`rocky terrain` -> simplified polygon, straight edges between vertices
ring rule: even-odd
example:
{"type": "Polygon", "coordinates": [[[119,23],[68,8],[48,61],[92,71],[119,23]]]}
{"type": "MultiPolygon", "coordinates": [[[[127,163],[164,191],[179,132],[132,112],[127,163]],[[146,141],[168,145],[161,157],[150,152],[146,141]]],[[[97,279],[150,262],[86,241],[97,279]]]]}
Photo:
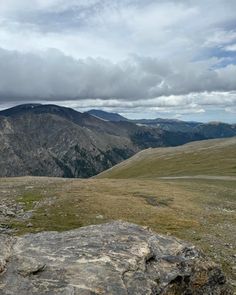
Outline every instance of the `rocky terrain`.
{"type": "Polygon", "coordinates": [[[229,284],[236,290],[236,280],[235,271],[236,267],[235,238],[236,227],[235,210],[236,183],[232,178],[202,179],[194,178],[184,179],[180,178],[174,179],[124,179],[120,180],[110,179],[77,179],[34,177],[20,177],[16,178],[0,178],[0,197],[1,201],[0,218],[0,234],[19,236],[31,233],[39,233],[45,231],[57,231],[62,232],[94,224],[110,223],[114,220],[121,220],[145,226],[160,234],[174,236],[192,243],[204,251],[216,264],[220,265],[227,276],[229,284]]]}
{"type": "Polygon", "coordinates": [[[178,128],[176,123],[176,128],[167,128],[145,124],[137,124],[136,122],[120,121],[119,122],[116,115],[116,121],[107,121],[91,114],[78,112],[72,109],[53,105],[27,104],[8,109],[0,112],[0,176],[22,176],[29,175],[38,176],[79,177],[86,178],[97,174],[132,156],[139,151],[151,147],[177,146],[192,141],[217,137],[228,137],[236,135],[236,129],[234,125],[220,124],[202,125],[195,129],[188,125],[187,130],[183,128],[178,128]]]}
{"type": "Polygon", "coordinates": [[[168,236],[158,235],[142,227],[133,224],[120,222],[115,222],[106,224],[86,227],[61,233],[55,232],[45,232],[17,237],[12,237],[5,235],[1,235],[0,244],[1,251],[0,256],[0,291],[1,295],[64,294],[130,294],[134,295],[161,294],[165,295],[178,294],[206,295],[215,294],[233,294],[220,268],[207,258],[196,248],[190,244],[168,236]]]}
{"type": "MultiPolygon", "coordinates": [[[[0,176],[21,176],[25,175],[44,176],[81,177],[85,178],[96,174],[131,156],[138,151],[149,146],[160,146],[172,144],[168,140],[169,135],[161,130],[139,127],[132,123],[120,122],[106,122],[88,114],[82,114],[71,109],[50,105],[46,106],[42,105],[24,105],[8,110],[0,112],[0,176]]],[[[182,137],[179,142],[184,142],[189,139],[182,137]]]]}

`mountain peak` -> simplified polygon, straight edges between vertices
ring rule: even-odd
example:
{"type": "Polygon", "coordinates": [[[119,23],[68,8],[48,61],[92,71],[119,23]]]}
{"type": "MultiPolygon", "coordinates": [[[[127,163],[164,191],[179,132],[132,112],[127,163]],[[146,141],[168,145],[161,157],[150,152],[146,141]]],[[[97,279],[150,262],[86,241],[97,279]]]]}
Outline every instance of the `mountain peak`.
{"type": "Polygon", "coordinates": [[[70,108],[65,107],[51,104],[27,103],[29,104],[25,104],[17,105],[17,106],[0,111],[0,115],[8,117],[16,116],[25,114],[30,113],[38,114],[47,113],[55,114],[60,115],[64,114],[65,115],[78,114],[82,114],[70,108]]]}

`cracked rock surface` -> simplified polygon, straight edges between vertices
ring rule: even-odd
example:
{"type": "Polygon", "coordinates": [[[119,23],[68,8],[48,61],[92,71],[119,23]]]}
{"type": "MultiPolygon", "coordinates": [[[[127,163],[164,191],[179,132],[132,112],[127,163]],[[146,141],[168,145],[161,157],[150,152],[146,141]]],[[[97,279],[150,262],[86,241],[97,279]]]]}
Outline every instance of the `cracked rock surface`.
{"type": "Polygon", "coordinates": [[[13,238],[6,235],[0,235],[0,294],[5,295],[60,294],[66,295],[125,294],[139,295],[156,294],[163,294],[167,295],[176,294],[190,295],[225,294],[233,294],[227,285],[226,280],[220,268],[202,254],[198,249],[187,243],[172,237],[159,235],[137,225],[121,222],[114,222],[106,224],[90,226],[61,233],[55,232],[44,232],[36,234],[30,234],[20,237],[13,238]]]}

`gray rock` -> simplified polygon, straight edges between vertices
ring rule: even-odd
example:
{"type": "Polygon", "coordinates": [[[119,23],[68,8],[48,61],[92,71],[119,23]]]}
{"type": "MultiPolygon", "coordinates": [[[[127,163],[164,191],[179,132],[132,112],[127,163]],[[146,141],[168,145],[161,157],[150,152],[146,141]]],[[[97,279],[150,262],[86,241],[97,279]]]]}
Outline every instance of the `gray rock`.
{"type": "Polygon", "coordinates": [[[11,217],[15,217],[16,215],[13,211],[9,210],[7,210],[6,213],[7,216],[11,217]]]}
{"type": "MultiPolygon", "coordinates": [[[[0,275],[6,270],[6,268],[7,262],[12,254],[12,247],[15,241],[15,239],[7,235],[0,235],[0,275]]],[[[1,275],[0,277],[0,292],[1,290],[1,286],[2,280],[1,275]]],[[[1,292],[0,293],[1,295],[1,292]]]]}
{"type": "Polygon", "coordinates": [[[5,216],[8,209],[7,206],[3,205],[1,205],[0,208],[0,214],[4,216],[5,216]]]}
{"type": "Polygon", "coordinates": [[[19,217],[22,212],[24,212],[22,206],[16,203],[12,200],[7,200],[2,198],[1,201],[5,205],[0,205],[0,219],[4,220],[5,219],[11,218],[15,218],[19,217]]]}
{"type": "Polygon", "coordinates": [[[1,223],[0,224],[0,234],[9,234],[15,231],[12,227],[11,229],[11,226],[7,224],[1,223]]]}
{"type": "Polygon", "coordinates": [[[142,227],[132,224],[120,222],[115,222],[101,225],[90,226],[62,233],[54,232],[46,232],[35,234],[30,234],[15,238],[0,234],[0,295],[28,295],[37,294],[41,295],[68,294],[74,295],[111,294],[117,295],[122,294],[142,295],[153,294],[183,294],[202,295],[233,294],[227,285],[226,280],[220,268],[202,254],[198,249],[187,243],[168,236],[158,235],[142,227]]]}

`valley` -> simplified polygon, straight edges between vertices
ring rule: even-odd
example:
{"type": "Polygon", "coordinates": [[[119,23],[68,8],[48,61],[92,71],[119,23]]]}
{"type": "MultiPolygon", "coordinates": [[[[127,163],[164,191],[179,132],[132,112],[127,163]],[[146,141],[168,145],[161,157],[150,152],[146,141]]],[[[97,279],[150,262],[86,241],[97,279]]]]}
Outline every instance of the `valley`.
{"type": "MultiPolygon", "coordinates": [[[[31,176],[17,177],[0,177],[0,233],[20,236],[27,233],[34,233],[46,231],[57,231],[61,232],[94,224],[101,224],[118,220],[126,221],[147,227],[161,234],[171,235],[193,243],[201,249],[217,263],[222,266],[232,286],[236,287],[235,269],[236,265],[235,241],[236,225],[235,213],[236,209],[235,199],[236,195],[236,137],[224,139],[216,139],[193,142],[181,146],[171,147],[149,148],[141,151],[125,161],[95,176],[94,171],[89,175],[94,177],[87,179],[79,179],[60,177],[35,177],[31,176]]],[[[80,140],[80,145],[84,146],[84,152],[80,155],[81,159],[87,160],[85,151],[90,151],[85,133],[83,138],[83,129],[75,123],[67,121],[56,115],[40,114],[27,115],[1,119],[6,129],[1,134],[2,138],[8,135],[8,140],[1,156],[1,171],[9,171],[4,169],[11,169],[12,173],[5,176],[14,176],[15,168],[15,163],[9,162],[4,166],[5,160],[10,159],[7,154],[9,146],[19,153],[11,159],[19,164],[19,168],[33,165],[41,169],[39,174],[36,170],[24,170],[18,175],[24,175],[24,173],[57,176],[80,176],[85,174],[63,174],[64,168],[59,172],[58,167],[62,168],[62,164],[56,166],[49,160],[51,156],[57,153],[69,161],[76,158],[74,152],[65,155],[63,151],[76,144],[76,135],[80,140]],[[27,146],[27,138],[22,137],[21,129],[13,129],[12,120],[22,123],[17,128],[24,126],[24,132],[33,131],[31,123],[35,119],[40,121],[34,123],[38,134],[30,133],[38,145],[42,147],[47,143],[46,150],[36,148],[38,155],[37,159],[34,150],[34,140],[30,140],[27,146]],[[61,141],[46,135],[50,129],[61,134],[61,141]],[[24,160],[21,147],[25,149],[28,160],[24,160]],[[40,124],[41,120],[48,123],[41,129],[40,124]],[[14,146],[10,144],[11,137],[16,142],[14,146]],[[21,138],[21,145],[17,144],[17,137],[21,138]],[[65,136],[69,129],[72,137],[65,136]],[[39,166],[43,159],[46,166],[39,166]],[[31,163],[31,159],[39,161],[31,163]],[[58,121],[61,125],[58,130],[58,121]],[[42,132],[47,129],[47,133],[42,132]]],[[[108,122],[111,129],[106,135],[110,143],[117,146],[117,130],[112,130],[113,123],[108,122]]],[[[122,148],[133,147],[132,153],[141,148],[125,136],[127,145],[118,138],[122,148]]],[[[103,140],[99,139],[96,123],[92,128],[101,144],[105,146],[103,140]]],[[[77,164],[85,168],[92,167],[86,162],[77,164]]],[[[158,129],[151,132],[159,132],[159,136],[163,136],[164,132],[158,129]]],[[[123,135],[127,133],[127,129],[122,129],[123,135]]],[[[111,164],[97,169],[109,168],[111,164]]],[[[131,124],[131,130],[138,128],[131,124]]],[[[96,160],[101,164],[101,157],[96,160]]],[[[146,145],[145,139],[141,145],[146,145]]],[[[95,140],[93,136],[89,140],[95,140]]],[[[123,159],[122,155],[119,160],[123,159]]]]}
{"type": "Polygon", "coordinates": [[[82,113],[70,108],[54,105],[32,104],[23,104],[0,112],[0,177],[27,176],[41,176],[75,178],[88,178],[98,174],[129,158],[139,152],[148,148],[167,147],[182,145],[189,142],[213,138],[231,137],[236,136],[236,128],[234,124],[214,123],[208,124],[159,119],[152,121],[135,121],[125,120],[117,114],[105,113],[106,119],[97,116],[101,113],[95,112],[96,116],[87,112],[82,113]]]}

